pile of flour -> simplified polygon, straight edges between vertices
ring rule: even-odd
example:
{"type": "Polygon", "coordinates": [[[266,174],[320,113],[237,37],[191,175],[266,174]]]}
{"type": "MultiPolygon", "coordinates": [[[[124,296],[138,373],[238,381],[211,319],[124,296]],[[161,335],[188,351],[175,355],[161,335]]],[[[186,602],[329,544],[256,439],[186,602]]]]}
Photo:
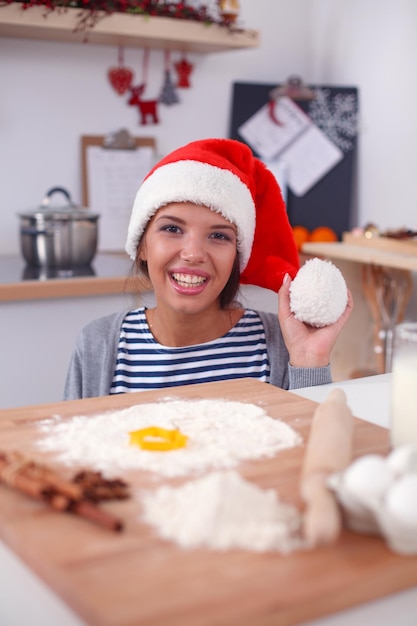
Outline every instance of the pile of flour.
{"type": "Polygon", "coordinates": [[[58,460],[67,465],[83,465],[104,473],[116,472],[120,470],[139,469],[157,473],[167,477],[182,476],[211,469],[223,469],[235,467],[240,461],[274,456],[278,451],[301,444],[301,438],[294,430],[284,423],[268,416],[262,408],[250,403],[236,402],[219,399],[195,400],[168,399],[161,402],[135,405],[126,409],[92,416],[76,416],[65,420],[58,416],[41,422],[39,426],[41,436],[36,443],[42,450],[55,453],[58,460]],[[159,452],[145,450],[129,443],[129,432],[150,426],[156,426],[167,429],[178,429],[188,437],[187,447],[181,449],[159,452]]]}
{"type": "Polygon", "coordinates": [[[189,482],[178,488],[163,486],[153,492],[149,492],[141,497],[144,521],[153,526],[161,537],[172,541],[185,548],[194,548],[203,547],[218,550],[224,550],[236,548],[260,552],[269,551],[277,551],[287,553],[304,546],[300,536],[301,516],[295,507],[280,502],[275,491],[262,489],[244,479],[234,470],[213,472],[202,478],[189,482]]]}

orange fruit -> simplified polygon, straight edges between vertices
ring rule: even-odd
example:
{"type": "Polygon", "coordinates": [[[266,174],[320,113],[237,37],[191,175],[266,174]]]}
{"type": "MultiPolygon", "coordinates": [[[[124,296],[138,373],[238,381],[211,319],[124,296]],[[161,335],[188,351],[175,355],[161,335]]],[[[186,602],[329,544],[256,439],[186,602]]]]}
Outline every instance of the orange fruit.
{"type": "Polygon", "coordinates": [[[300,225],[292,226],[292,230],[296,245],[298,251],[301,251],[302,246],[305,242],[309,241],[310,234],[309,230],[305,227],[300,225]]]}
{"type": "Polygon", "coordinates": [[[325,226],[321,226],[314,229],[310,234],[309,241],[314,242],[334,242],[338,241],[338,237],[335,231],[329,227],[325,226]]]}

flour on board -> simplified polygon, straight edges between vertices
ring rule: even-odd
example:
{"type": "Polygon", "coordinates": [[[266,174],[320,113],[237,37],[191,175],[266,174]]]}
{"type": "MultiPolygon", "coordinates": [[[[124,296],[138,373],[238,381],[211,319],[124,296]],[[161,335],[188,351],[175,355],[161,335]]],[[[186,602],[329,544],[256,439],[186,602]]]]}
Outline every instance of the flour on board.
{"type": "Polygon", "coordinates": [[[190,481],[179,487],[162,486],[152,492],[145,493],[141,498],[143,510],[143,520],[154,527],[161,537],[174,542],[183,548],[191,549],[203,547],[216,550],[239,549],[251,550],[256,552],[275,551],[286,553],[305,547],[301,535],[301,515],[295,507],[281,502],[273,489],[263,490],[256,485],[245,480],[234,470],[213,472],[201,478],[190,481]]]}
{"type": "Polygon", "coordinates": [[[232,468],[244,460],[275,456],[276,452],[301,444],[301,436],[282,421],[269,417],[262,408],[250,403],[228,401],[220,399],[190,400],[168,400],[156,403],[139,404],[125,409],[92,416],[79,415],[68,419],[57,417],[42,421],[39,425],[41,436],[37,443],[42,450],[54,452],[59,460],[68,465],[84,465],[105,473],[121,470],[138,469],[149,471],[168,477],[182,476],[211,469],[221,469],[232,468]],[[167,429],[178,429],[189,438],[185,448],[164,452],[147,451],[129,443],[129,432],[150,426],[156,426],[167,429]]]}

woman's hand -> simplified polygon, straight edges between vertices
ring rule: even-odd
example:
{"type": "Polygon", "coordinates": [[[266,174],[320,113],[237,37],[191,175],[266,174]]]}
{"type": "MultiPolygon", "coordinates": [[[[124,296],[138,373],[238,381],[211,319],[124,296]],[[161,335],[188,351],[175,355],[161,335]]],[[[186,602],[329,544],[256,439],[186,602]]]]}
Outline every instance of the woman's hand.
{"type": "Polygon", "coordinates": [[[348,289],[348,300],[346,308],[341,317],[334,324],[319,328],[308,325],[296,319],[290,309],[290,292],[291,278],[287,274],[278,293],[278,316],[284,340],[289,353],[290,365],[297,367],[323,367],[329,364],[332,350],[341,331],[353,309],[353,300],[352,295],[348,289]]]}

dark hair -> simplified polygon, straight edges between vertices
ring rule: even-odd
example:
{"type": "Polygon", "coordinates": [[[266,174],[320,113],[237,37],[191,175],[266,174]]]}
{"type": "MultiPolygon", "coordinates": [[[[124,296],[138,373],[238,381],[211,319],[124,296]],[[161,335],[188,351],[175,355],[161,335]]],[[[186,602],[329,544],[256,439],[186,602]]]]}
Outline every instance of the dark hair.
{"type": "Polygon", "coordinates": [[[237,251],[234,261],[230,275],[228,281],[225,286],[220,295],[220,308],[224,309],[228,307],[234,303],[239,290],[240,280],[240,259],[239,254],[237,251]]]}
{"type": "MultiPolygon", "coordinates": [[[[220,308],[225,309],[234,303],[239,290],[240,280],[240,262],[239,253],[237,252],[235,257],[230,276],[225,286],[220,295],[220,308]]],[[[135,269],[138,274],[149,279],[149,275],[147,262],[139,258],[140,246],[141,244],[139,243],[136,256],[132,270],[135,269]]]]}

